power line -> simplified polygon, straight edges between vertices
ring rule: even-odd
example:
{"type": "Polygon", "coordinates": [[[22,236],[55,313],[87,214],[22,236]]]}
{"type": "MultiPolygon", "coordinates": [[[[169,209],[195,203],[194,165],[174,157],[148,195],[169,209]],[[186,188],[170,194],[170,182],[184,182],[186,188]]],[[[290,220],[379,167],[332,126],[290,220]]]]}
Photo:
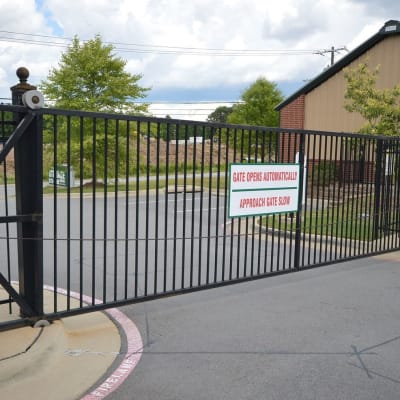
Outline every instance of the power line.
{"type": "MultiPolygon", "coordinates": [[[[185,111],[189,112],[206,111],[214,111],[216,107],[209,106],[211,107],[204,108],[202,106],[209,104],[211,105],[215,104],[216,105],[222,104],[229,105],[240,104],[244,102],[240,101],[220,101],[207,100],[203,101],[184,101],[180,102],[162,101],[154,101],[150,102],[142,101],[133,101],[133,103],[138,104],[145,104],[149,105],[149,110],[152,112],[157,112],[157,114],[161,114],[161,111],[166,111],[167,113],[171,113],[175,115],[179,115],[174,111],[180,112],[185,111]],[[153,105],[159,106],[168,105],[172,105],[182,106],[186,105],[193,106],[200,105],[202,108],[194,108],[176,107],[172,107],[152,108],[153,105]]],[[[0,97],[0,100],[7,100],[11,101],[11,97],[0,97]]],[[[46,99],[47,102],[52,100],[46,99]]]]}
{"type": "MultiPolygon", "coordinates": [[[[103,42],[114,46],[114,50],[121,52],[151,54],[169,55],[170,54],[206,56],[243,56],[247,57],[270,56],[280,56],[284,55],[288,56],[314,54],[319,54],[324,50],[298,49],[228,49],[218,48],[190,47],[157,45],[133,43],[113,42],[103,42]]],[[[53,47],[61,47],[66,48],[70,46],[70,42],[74,39],[47,35],[27,33],[0,30],[0,41],[6,42],[46,46],[53,47]],[[18,35],[23,37],[8,36],[10,35],[18,35]]]]}
{"type": "MultiPolygon", "coordinates": [[[[240,104],[244,102],[240,101],[215,101],[211,100],[203,101],[184,101],[180,102],[160,101],[155,100],[150,102],[148,101],[135,101],[132,103],[139,104],[148,104],[149,106],[154,105],[169,105],[167,104],[176,105],[195,105],[218,104],[240,104]]],[[[193,108],[178,108],[170,107],[168,108],[161,108],[153,109],[158,111],[163,110],[185,110],[183,111],[189,110],[193,110],[193,108]]],[[[208,110],[214,110],[214,107],[208,108],[200,108],[195,110],[207,111],[208,110]]],[[[11,97],[0,97],[0,100],[11,100],[11,97]]],[[[50,99],[46,99],[46,101],[51,101],[50,99]]]]}
{"type": "Polygon", "coordinates": [[[169,100],[163,101],[156,101],[158,100],[151,101],[139,100],[140,101],[135,101],[135,103],[143,104],[141,103],[150,104],[179,104],[177,105],[186,104],[215,104],[234,103],[243,103],[243,101],[233,100],[209,100],[189,101],[167,101],[169,100]]]}
{"type": "Polygon", "coordinates": [[[167,115],[180,116],[194,117],[201,116],[208,116],[212,113],[194,113],[196,114],[188,113],[174,113],[170,112],[172,113],[151,113],[152,116],[159,117],[163,117],[167,115]]]}
{"type": "Polygon", "coordinates": [[[212,108],[151,108],[151,111],[205,111],[214,110],[214,108],[210,107],[212,108]]]}

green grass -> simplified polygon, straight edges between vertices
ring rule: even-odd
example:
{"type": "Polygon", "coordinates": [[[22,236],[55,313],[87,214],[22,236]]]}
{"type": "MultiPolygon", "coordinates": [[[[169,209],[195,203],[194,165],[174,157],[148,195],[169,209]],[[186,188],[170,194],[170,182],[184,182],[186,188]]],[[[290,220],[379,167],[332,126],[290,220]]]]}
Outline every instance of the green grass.
{"type": "MultiPolygon", "coordinates": [[[[339,237],[348,239],[369,241],[374,239],[373,235],[374,229],[374,217],[370,216],[373,212],[366,213],[365,208],[357,207],[354,200],[332,207],[328,207],[323,210],[309,212],[305,212],[303,218],[304,222],[303,233],[310,233],[323,236],[339,237]]],[[[367,202],[370,209],[373,210],[373,203],[367,202]]]]}
{"type": "MultiPolygon", "coordinates": [[[[106,188],[103,184],[98,184],[95,189],[95,193],[104,193],[105,190],[110,193],[117,191],[122,193],[126,191],[133,191],[140,190],[138,191],[153,190],[166,190],[167,187],[169,191],[173,191],[176,187],[180,189],[186,184],[186,191],[191,191],[194,185],[196,191],[202,188],[204,191],[217,189],[224,190],[225,188],[225,178],[221,177],[218,183],[217,177],[212,177],[210,182],[210,177],[204,177],[203,182],[199,176],[194,179],[189,175],[186,179],[182,178],[176,180],[172,177],[169,178],[168,185],[166,183],[165,177],[160,177],[158,183],[155,179],[148,182],[146,180],[137,182],[129,182],[128,187],[124,182],[116,184],[107,184],[106,188]]],[[[88,194],[93,194],[93,185],[87,185],[82,188],[83,193],[88,194]]],[[[43,189],[44,194],[53,194],[55,190],[54,186],[48,186],[43,189]]],[[[64,187],[57,186],[57,193],[67,193],[68,189],[64,187]]],[[[74,187],[70,189],[70,193],[80,193],[81,189],[80,187],[74,187]]]]}
{"type": "MultiPolygon", "coordinates": [[[[201,166],[200,163],[192,164],[194,163],[184,163],[182,162],[177,165],[171,163],[168,166],[168,174],[172,177],[175,173],[180,174],[186,174],[188,175],[194,172],[207,174],[211,167],[208,165],[201,166]]],[[[162,176],[166,174],[167,170],[167,166],[165,164],[153,165],[148,165],[144,163],[140,163],[138,167],[140,176],[145,176],[148,171],[150,175],[158,175],[162,176]]],[[[43,179],[46,181],[48,177],[49,170],[53,167],[53,159],[44,162],[43,171],[43,179]]],[[[92,165],[88,165],[86,161],[84,165],[83,174],[83,179],[90,179],[92,172],[92,165]]],[[[137,168],[136,164],[132,164],[129,169],[129,176],[137,176],[137,168]]],[[[113,177],[115,173],[114,167],[108,169],[109,177],[113,177]]],[[[220,172],[225,172],[227,168],[225,164],[221,164],[219,167],[220,172]]],[[[104,169],[100,168],[96,171],[99,177],[104,175],[104,169]]],[[[78,168],[74,168],[76,177],[78,177],[78,168]]],[[[119,172],[124,174],[125,172],[124,168],[120,168],[119,172]]]]}
{"type": "Polygon", "coordinates": [[[15,183],[14,169],[7,169],[6,174],[6,176],[5,177],[3,165],[1,165],[0,168],[0,185],[4,185],[6,181],[8,183],[6,184],[11,184],[15,183]]]}
{"type": "MultiPolygon", "coordinates": [[[[369,241],[374,240],[374,220],[373,216],[374,202],[374,196],[369,196],[361,199],[355,199],[349,200],[344,203],[317,209],[315,203],[313,211],[303,210],[301,225],[301,233],[310,235],[338,237],[354,240],[369,241]]],[[[295,231],[296,225],[295,214],[285,214],[280,216],[266,216],[261,219],[261,224],[271,229],[275,220],[274,228],[280,230],[295,231]]]]}

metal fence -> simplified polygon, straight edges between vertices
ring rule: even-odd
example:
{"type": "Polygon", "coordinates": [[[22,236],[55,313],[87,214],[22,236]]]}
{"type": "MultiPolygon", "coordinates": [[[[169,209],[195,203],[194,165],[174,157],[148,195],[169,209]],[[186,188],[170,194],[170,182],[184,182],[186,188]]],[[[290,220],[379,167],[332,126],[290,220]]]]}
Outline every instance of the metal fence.
{"type": "Polygon", "coordinates": [[[2,301],[15,300],[24,311],[24,300],[29,304],[22,323],[41,317],[50,319],[270,276],[399,249],[400,189],[398,168],[400,139],[361,135],[289,130],[183,121],[177,120],[47,109],[31,111],[23,107],[1,106],[1,141],[7,152],[1,155],[0,198],[0,249],[2,256],[0,271],[4,284],[9,283],[9,296],[2,301]],[[298,212],[239,218],[228,218],[229,164],[234,163],[286,163],[301,163],[300,203],[298,212]],[[51,302],[43,305],[42,285],[52,288],[51,302]],[[25,144],[25,149],[19,148],[22,138],[36,136],[38,141],[25,144]],[[26,268],[31,258],[36,258],[35,265],[26,268]],[[41,203],[32,208],[30,202],[37,202],[38,195],[41,203]],[[10,287],[21,297],[15,296],[10,287]]]}

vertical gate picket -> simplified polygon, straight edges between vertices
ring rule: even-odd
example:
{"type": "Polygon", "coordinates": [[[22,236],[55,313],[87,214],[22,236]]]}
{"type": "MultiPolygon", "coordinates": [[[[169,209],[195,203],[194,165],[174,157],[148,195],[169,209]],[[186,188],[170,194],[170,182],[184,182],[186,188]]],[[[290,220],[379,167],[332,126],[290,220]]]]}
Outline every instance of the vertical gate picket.
{"type": "Polygon", "coordinates": [[[294,269],[300,269],[301,240],[302,220],[302,205],[303,191],[306,188],[303,188],[304,178],[303,180],[304,170],[305,148],[305,135],[300,133],[299,163],[300,167],[299,185],[298,202],[298,209],[296,217],[295,238],[294,269]]]}

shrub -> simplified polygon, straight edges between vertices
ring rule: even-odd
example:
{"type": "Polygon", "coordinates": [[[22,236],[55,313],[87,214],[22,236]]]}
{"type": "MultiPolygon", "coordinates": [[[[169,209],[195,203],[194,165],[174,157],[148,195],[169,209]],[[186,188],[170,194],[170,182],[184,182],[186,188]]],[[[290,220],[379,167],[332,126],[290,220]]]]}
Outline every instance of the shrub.
{"type": "Polygon", "coordinates": [[[338,169],[334,161],[322,161],[319,163],[314,165],[312,170],[310,173],[309,179],[312,179],[313,184],[321,186],[328,185],[334,182],[338,179],[338,169]]]}

